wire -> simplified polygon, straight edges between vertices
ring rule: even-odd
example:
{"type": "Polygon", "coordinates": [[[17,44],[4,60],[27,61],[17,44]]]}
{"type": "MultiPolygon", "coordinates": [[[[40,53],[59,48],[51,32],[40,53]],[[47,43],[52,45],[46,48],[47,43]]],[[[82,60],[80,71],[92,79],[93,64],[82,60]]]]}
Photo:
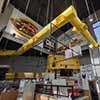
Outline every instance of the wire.
{"type": "Polygon", "coordinates": [[[85,0],[86,5],[88,13],[90,16],[90,11],[89,7],[88,2],[89,1],[85,0]]]}
{"type": "Polygon", "coordinates": [[[97,22],[98,18],[96,12],[94,8],[93,2],[90,0],[91,5],[94,13],[94,15],[96,19],[97,22]]]}
{"type": "Polygon", "coordinates": [[[5,45],[4,46],[4,50],[8,49],[7,48],[7,45],[9,41],[7,38],[5,45]]]}
{"type": "Polygon", "coordinates": [[[75,2],[76,1],[72,0],[72,4],[74,7],[75,2]]]}
{"type": "Polygon", "coordinates": [[[46,25],[49,21],[49,17],[50,7],[50,0],[48,0],[47,8],[46,19],[46,25]]]}
{"type": "Polygon", "coordinates": [[[53,1],[55,0],[51,0],[51,9],[50,18],[50,22],[53,18],[53,6],[54,2],[53,1]]]}
{"type": "Polygon", "coordinates": [[[74,7],[77,12],[77,8],[75,0],[72,0],[72,4],[74,7]]]}
{"type": "Polygon", "coordinates": [[[25,10],[25,14],[26,14],[29,6],[31,0],[28,0],[27,3],[25,10]]]}
{"type": "Polygon", "coordinates": [[[41,13],[41,8],[40,6],[37,16],[37,23],[39,21],[40,11],[41,13]]]}

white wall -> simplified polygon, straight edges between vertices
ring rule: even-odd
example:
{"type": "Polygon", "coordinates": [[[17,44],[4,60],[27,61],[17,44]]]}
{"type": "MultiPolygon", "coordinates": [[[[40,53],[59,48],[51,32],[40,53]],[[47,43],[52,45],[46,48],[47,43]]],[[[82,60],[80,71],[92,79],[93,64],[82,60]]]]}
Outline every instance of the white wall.
{"type": "Polygon", "coordinates": [[[13,7],[10,3],[3,14],[0,14],[0,30],[5,26],[9,23],[8,22],[13,10],[13,7]]]}
{"type": "Polygon", "coordinates": [[[90,53],[91,59],[92,64],[95,64],[93,66],[95,74],[96,75],[99,77],[100,77],[100,47],[99,49],[97,48],[92,48],[94,49],[90,49],[90,53]]]}

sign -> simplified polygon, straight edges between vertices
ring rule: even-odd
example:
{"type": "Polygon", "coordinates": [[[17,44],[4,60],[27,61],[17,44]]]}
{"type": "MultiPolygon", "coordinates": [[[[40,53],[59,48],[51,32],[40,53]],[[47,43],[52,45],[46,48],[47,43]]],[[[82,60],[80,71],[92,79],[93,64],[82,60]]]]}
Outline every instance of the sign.
{"type": "Polygon", "coordinates": [[[88,65],[81,66],[81,75],[83,75],[84,80],[86,76],[87,77],[89,81],[90,80],[93,80],[95,78],[92,66],[94,66],[92,64],[88,64],[88,65]]]}
{"type": "Polygon", "coordinates": [[[40,31],[42,27],[37,23],[28,17],[18,10],[14,8],[14,9],[11,16],[9,20],[9,22],[7,26],[6,32],[11,33],[9,34],[14,34],[24,36],[22,37],[30,38],[36,34],[36,33],[40,31]]]}
{"type": "Polygon", "coordinates": [[[44,42],[44,48],[46,48],[54,51],[55,49],[55,44],[56,46],[55,41],[56,40],[50,39],[46,39],[44,42]]]}
{"type": "Polygon", "coordinates": [[[72,50],[70,49],[66,50],[65,51],[65,58],[70,58],[74,55],[72,55],[72,50]]]}
{"type": "MultiPolygon", "coordinates": [[[[36,32],[39,32],[43,27],[33,20],[28,17],[18,10],[19,9],[14,8],[10,17],[9,21],[7,25],[7,27],[5,31],[4,37],[10,40],[17,42],[21,44],[23,44],[29,40],[27,39],[29,39],[36,34],[38,33],[36,32]]],[[[43,48],[43,43],[42,41],[36,45],[38,46],[34,48],[36,49],[39,50],[41,49],[39,47],[43,48]]]]}

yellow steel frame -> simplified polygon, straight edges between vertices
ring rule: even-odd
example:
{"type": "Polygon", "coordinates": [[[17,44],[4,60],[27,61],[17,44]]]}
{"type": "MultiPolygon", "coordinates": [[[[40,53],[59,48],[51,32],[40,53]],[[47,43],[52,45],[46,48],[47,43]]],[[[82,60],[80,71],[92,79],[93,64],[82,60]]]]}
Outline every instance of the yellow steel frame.
{"type": "Polygon", "coordinates": [[[49,55],[48,58],[47,70],[49,71],[57,69],[55,70],[66,69],[80,70],[80,61],[78,56],[73,57],[69,58],[66,58],[62,55],[49,55]]]}
{"type": "Polygon", "coordinates": [[[14,55],[16,52],[16,50],[0,50],[0,56],[5,56],[8,55],[6,56],[14,55]]]}
{"type": "MultiPolygon", "coordinates": [[[[45,38],[57,30],[61,27],[65,25],[67,23],[71,23],[73,26],[73,31],[77,32],[82,34],[89,43],[90,45],[91,43],[92,47],[97,48],[99,45],[98,44],[93,38],[89,32],[88,29],[87,25],[80,20],[77,15],[75,8],[72,6],[70,6],[70,7],[58,16],[50,23],[43,28],[43,29],[30,39],[24,44],[23,45],[23,46],[19,48],[19,49],[14,52],[10,51],[13,53],[8,53],[11,55],[20,55],[27,51],[29,49],[33,46],[35,45],[43,39],[45,38]],[[49,32],[51,29],[51,23],[52,25],[52,30],[53,31],[49,32]],[[58,27],[55,27],[56,26],[58,27]]],[[[0,55],[3,55],[3,52],[5,55],[5,52],[7,56],[8,54],[6,51],[4,51],[0,53],[0,55]]]]}

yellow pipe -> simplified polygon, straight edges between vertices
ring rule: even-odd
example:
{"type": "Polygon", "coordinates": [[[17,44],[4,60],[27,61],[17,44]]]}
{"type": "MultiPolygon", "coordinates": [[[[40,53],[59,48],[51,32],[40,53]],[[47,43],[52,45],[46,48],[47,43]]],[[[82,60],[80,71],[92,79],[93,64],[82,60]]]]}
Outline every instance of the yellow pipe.
{"type": "Polygon", "coordinates": [[[14,55],[16,52],[16,50],[0,50],[0,56],[4,56],[9,55],[7,56],[14,55]]]}
{"type": "Polygon", "coordinates": [[[20,48],[17,50],[17,54],[19,55],[23,53],[29,49],[40,41],[45,38],[51,34],[55,31],[58,29],[56,28],[59,28],[63,26],[64,25],[69,22],[80,31],[82,35],[86,38],[89,43],[93,45],[93,47],[98,47],[98,43],[96,43],[96,42],[91,35],[88,30],[86,25],[83,23],[81,21],[77,16],[77,14],[73,6],[70,6],[69,8],[62,13],[57,17],[50,23],[45,27],[38,33],[27,42],[20,48]],[[52,32],[49,32],[51,27],[52,25],[52,32]],[[53,25],[50,24],[52,23],[53,25]],[[56,26],[58,27],[55,27],[56,26]]]}
{"type": "Polygon", "coordinates": [[[79,31],[81,35],[82,34],[85,39],[90,43],[88,44],[93,44],[91,45],[95,48],[99,47],[99,45],[94,39],[91,34],[88,30],[88,28],[86,24],[80,21],[81,20],[77,17],[73,17],[75,18],[72,18],[70,22],[74,27],[73,28],[75,27],[77,32],[79,33],[79,31]]]}
{"type": "Polygon", "coordinates": [[[77,16],[77,14],[73,6],[70,6],[69,8],[62,13],[57,17],[50,23],[47,25],[39,32],[33,37],[30,39],[24,44],[23,45],[23,46],[18,49],[18,50],[13,53],[11,53],[12,56],[12,54],[16,55],[20,55],[27,51],[29,49],[33,46],[35,45],[43,39],[47,37],[57,30],[58,29],[63,26],[67,23],[70,22],[77,30],[79,32],[85,37],[90,44],[92,44],[93,47],[98,47],[98,43],[96,43],[96,42],[91,35],[88,30],[87,26],[82,22],[81,21],[77,16]],[[52,31],[49,30],[53,29],[52,30],[52,31]]]}
{"type": "Polygon", "coordinates": [[[73,15],[75,17],[76,16],[76,12],[74,8],[72,7],[74,6],[70,6],[69,8],[62,13],[57,17],[50,23],[46,26],[39,32],[33,37],[32,38],[28,40],[29,41],[25,43],[22,47],[17,50],[16,54],[20,55],[21,54],[28,50],[29,49],[33,46],[35,45],[40,41],[50,35],[58,29],[63,26],[70,21],[70,19],[73,15]],[[51,28],[52,30],[50,33],[51,28]]]}

